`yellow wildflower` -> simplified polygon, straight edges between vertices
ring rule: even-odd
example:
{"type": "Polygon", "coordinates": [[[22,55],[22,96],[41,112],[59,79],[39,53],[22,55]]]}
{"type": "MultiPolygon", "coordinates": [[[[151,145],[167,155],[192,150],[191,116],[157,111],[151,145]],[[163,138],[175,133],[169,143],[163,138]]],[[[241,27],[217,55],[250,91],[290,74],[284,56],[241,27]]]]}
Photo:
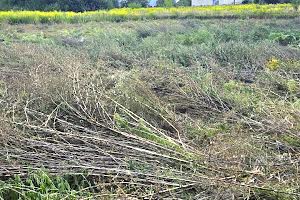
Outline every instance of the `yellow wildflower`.
{"type": "Polygon", "coordinates": [[[278,59],[274,58],[273,58],[269,60],[266,65],[267,69],[271,71],[275,71],[279,68],[280,64],[280,61],[278,59]]]}

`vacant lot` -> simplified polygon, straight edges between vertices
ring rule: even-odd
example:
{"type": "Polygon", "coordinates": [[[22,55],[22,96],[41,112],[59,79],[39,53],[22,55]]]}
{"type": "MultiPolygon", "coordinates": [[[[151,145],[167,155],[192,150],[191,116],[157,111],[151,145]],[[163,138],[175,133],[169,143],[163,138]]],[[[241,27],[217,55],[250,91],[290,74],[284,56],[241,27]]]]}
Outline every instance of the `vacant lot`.
{"type": "Polygon", "coordinates": [[[159,199],[164,197],[188,199],[282,199],[295,200],[300,198],[299,174],[300,128],[300,18],[284,19],[189,19],[116,22],[96,22],[69,24],[10,25],[5,23],[0,25],[0,180],[0,199],[111,199],[119,197],[127,198],[131,197],[159,199]]]}

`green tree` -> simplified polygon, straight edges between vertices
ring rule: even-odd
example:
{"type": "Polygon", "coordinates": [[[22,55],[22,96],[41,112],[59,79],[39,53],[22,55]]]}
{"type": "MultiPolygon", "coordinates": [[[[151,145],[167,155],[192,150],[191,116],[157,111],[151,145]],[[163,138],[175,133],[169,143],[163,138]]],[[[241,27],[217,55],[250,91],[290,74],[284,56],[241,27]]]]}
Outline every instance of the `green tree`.
{"type": "Polygon", "coordinates": [[[191,6],[191,0],[181,0],[177,2],[176,5],[179,6],[191,6]]]}
{"type": "Polygon", "coordinates": [[[172,0],[158,0],[157,2],[157,6],[164,7],[170,7],[174,6],[174,1],[172,0]]]}
{"type": "Polygon", "coordinates": [[[125,7],[147,7],[148,5],[148,0],[125,0],[121,3],[122,5],[120,6],[125,7]]]}
{"type": "Polygon", "coordinates": [[[18,9],[21,10],[51,10],[72,11],[79,12],[86,11],[102,9],[109,9],[113,8],[117,6],[117,0],[0,0],[1,11],[2,10],[18,9]]]}

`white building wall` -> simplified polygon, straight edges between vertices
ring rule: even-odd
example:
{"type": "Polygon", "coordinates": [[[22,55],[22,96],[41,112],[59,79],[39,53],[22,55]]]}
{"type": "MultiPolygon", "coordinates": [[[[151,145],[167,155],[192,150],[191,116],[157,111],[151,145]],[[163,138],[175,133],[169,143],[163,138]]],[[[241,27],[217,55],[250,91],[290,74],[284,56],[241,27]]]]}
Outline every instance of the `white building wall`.
{"type": "MultiPolygon", "coordinates": [[[[148,5],[151,7],[155,7],[157,5],[157,1],[159,0],[148,0],[148,5]]],[[[127,1],[125,0],[118,0],[118,5],[120,6],[122,2],[127,1]]],[[[175,2],[173,3],[178,3],[179,0],[172,0],[175,2]]]]}
{"type": "Polygon", "coordinates": [[[241,4],[243,0],[219,0],[219,5],[224,5],[237,4],[241,4]]]}
{"type": "Polygon", "coordinates": [[[213,0],[192,0],[192,6],[200,6],[213,5],[213,0]]]}
{"type": "Polygon", "coordinates": [[[224,5],[237,4],[241,4],[243,0],[192,0],[192,6],[201,6],[216,5],[213,3],[218,1],[218,3],[216,4],[220,5],[224,5]]]}

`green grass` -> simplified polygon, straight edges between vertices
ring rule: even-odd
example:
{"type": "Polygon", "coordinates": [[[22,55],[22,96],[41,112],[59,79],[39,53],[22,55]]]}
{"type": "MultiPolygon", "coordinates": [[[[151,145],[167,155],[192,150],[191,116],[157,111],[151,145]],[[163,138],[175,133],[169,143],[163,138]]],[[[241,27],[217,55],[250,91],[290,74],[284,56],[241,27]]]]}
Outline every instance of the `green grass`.
{"type": "Polygon", "coordinates": [[[50,175],[44,171],[40,170],[38,171],[34,171],[29,173],[27,178],[22,178],[17,175],[7,181],[0,181],[0,199],[39,199],[43,200],[50,199],[56,200],[63,199],[77,199],[81,197],[90,198],[93,190],[93,188],[89,180],[85,179],[85,175],[56,176],[50,175]]]}

